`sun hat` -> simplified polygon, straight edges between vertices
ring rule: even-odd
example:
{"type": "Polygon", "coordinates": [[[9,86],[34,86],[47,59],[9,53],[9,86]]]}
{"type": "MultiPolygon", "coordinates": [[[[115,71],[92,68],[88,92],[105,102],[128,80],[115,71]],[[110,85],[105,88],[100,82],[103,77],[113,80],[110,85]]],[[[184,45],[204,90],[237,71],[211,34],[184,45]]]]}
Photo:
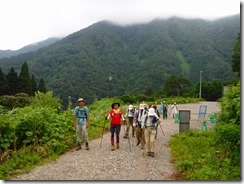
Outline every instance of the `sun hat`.
{"type": "Polygon", "coordinates": [[[134,105],[129,105],[128,109],[131,110],[132,110],[133,106],[134,105]]]}
{"type": "Polygon", "coordinates": [[[77,103],[81,101],[85,102],[84,101],[84,99],[83,98],[79,98],[77,101],[77,103]]]}
{"type": "Polygon", "coordinates": [[[139,107],[140,110],[142,110],[148,105],[144,104],[140,104],[139,107]]]}
{"type": "Polygon", "coordinates": [[[117,105],[119,106],[117,107],[120,107],[120,103],[116,102],[114,102],[111,106],[112,109],[114,109],[114,106],[117,105]]]}
{"type": "Polygon", "coordinates": [[[149,108],[148,112],[148,116],[155,116],[156,115],[155,110],[154,108],[149,108]]]}

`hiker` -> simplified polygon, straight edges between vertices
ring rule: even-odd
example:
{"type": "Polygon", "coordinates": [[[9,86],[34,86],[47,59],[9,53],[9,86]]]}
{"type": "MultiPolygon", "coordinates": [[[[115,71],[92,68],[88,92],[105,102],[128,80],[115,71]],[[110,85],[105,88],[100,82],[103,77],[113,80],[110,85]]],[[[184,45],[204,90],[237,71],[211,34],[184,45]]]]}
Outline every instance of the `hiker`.
{"type": "Polygon", "coordinates": [[[111,106],[112,109],[109,112],[109,113],[106,118],[109,119],[110,119],[110,124],[111,140],[111,151],[113,151],[115,150],[114,139],[114,133],[116,133],[116,148],[119,149],[119,140],[120,142],[119,136],[121,128],[121,120],[124,121],[125,121],[124,116],[123,118],[123,113],[120,109],[120,103],[114,102],[111,106]]]}
{"type": "Polygon", "coordinates": [[[167,119],[167,118],[168,114],[167,116],[168,110],[168,103],[167,105],[166,101],[163,101],[162,107],[163,115],[163,119],[167,119]]]}
{"type": "Polygon", "coordinates": [[[158,116],[155,112],[155,109],[150,107],[147,113],[143,118],[142,120],[141,127],[142,129],[146,129],[144,131],[145,140],[146,148],[147,157],[148,156],[154,157],[155,155],[155,146],[154,144],[155,140],[156,128],[157,126],[160,122],[160,120],[158,116]]]}
{"type": "MultiPolygon", "coordinates": [[[[153,107],[158,117],[160,118],[160,114],[157,108],[157,105],[153,105],[152,107],[153,107]]],[[[157,123],[156,129],[155,140],[157,138],[158,126],[158,125],[157,123]]]]}
{"type": "Polygon", "coordinates": [[[84,106],[84,99],[80,98],[77,101],[78,105],[74,110],[74,128],[76,129],[76,133],[78,145],[77,146],[76,151],[80,150],[82,147],[82,138],[81,136],[82,134],[85,141],[86,145],[86,150],[89,150],[88,136],[87,129],[89,125],[89,110],[87,106],[84,106]]]}
{"type": "Polygon", "coordinates": [[[139,105],[139,108],[135,113],[133,121],[133,126],[135,127],[137,140],[137,144],[138,146],[141,142],[141,149],[144,149],[145,147],[144,128],[143,130],[141,127],[141,125],[142,117],[146,114],[147,110],[147,103],[146,105],[143,101],[142,104],[139,105]]]}
{"type": "Polygon", "coordinates": [[[178,105],[177,107],[176,103],[175,101],[171,108],[172,113],[173,115],[173,119],[175,116],[178,112],[178,105]]]}
{"type": "Polygon", "coordinates": [[[124,137],[126,139],[127,139],[129,134],[130,128],[132,125],[132,135],[134,138],[134,132],[133,121],[135,112],[135,108],[131,105],[130,104],[127,110],[125,115],[126,119],[126,131],[124,137]]]}

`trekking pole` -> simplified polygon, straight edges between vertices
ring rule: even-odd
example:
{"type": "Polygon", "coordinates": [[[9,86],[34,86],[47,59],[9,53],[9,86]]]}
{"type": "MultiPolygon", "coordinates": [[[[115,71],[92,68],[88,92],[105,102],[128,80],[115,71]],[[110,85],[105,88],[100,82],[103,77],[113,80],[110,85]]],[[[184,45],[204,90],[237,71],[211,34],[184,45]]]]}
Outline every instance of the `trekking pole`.
{"type": "MultiPolygon", "coordinates": [[[[125,125],[125,122],[123,122],[124,124],[124,135],[126,135],[127,123],[125,125]]],[[[130,150],[131,153],[130,140],[129,135],[128,133],[127,137],[130,150]]]]}
{"type": "Polygon", "coordinates": [[[130,139],[129,132],[128,134],[128,143],[129,145],[130,151],[131,153],[131,148],[130,139]]]}
{"type": "Polygon", "coordinates": [[[100,149],[102,145],[102,142],[104,131],[106,119],[104,121],[102,134],[100,145],[100,149]]]}
{"type": "Polygon", "coordinates": [[[165,136],[163,129],[161,125],[162,124],[159,124],[163,134],[165,136]]]}

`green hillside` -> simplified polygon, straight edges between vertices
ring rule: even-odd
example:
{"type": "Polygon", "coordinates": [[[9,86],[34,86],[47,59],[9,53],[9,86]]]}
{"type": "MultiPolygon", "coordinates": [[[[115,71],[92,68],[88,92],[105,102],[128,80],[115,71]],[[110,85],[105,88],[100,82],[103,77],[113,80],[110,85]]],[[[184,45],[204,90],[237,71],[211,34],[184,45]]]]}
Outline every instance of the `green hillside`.
{"type": "Polygon", "coordinates": [[[43,78],[48,88],[53,91],[55,95],[66,101],[69,95],[74,103],[79,96],[85,98],[88,103],[92,102],[95,98],[99,99],[109,95],[109,91],[112,96],[119,96],[125,93],[143,93],[149,89],[159,89],[163,87],[168,77],[173,75],[185,77],[194,83],[199,82],[199,71],[204,71],[203,76],[203,81],[219,80],[224,82],[233,79],[234,75],[231,69],[231,55],[238,32],[240,32],[240,15],[236,15],[213,21],[207,21],[199,19],[183,19],[174,17],[169,19],[156,19],[147,24],[140,24],[124,27],[112,24],[106,21],[99,22],[72,34],[49,46],[34,52],[0,60],[0,66],[6,74],[13,65],[17,72],[23,63],[27,62],[31,73],[34,73],[37,79],[43,78]],[[109,78],[111,76],[111,91],[110,91],[109,78]]]}

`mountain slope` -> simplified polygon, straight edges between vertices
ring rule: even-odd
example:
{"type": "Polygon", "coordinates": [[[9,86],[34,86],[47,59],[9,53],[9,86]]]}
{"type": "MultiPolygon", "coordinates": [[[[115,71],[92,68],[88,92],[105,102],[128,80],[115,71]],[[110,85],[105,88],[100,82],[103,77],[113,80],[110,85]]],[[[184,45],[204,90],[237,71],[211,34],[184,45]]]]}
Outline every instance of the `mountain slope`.
{"type": "Polygon", "coordinates": [[[199,82],[199,71],[204,71],[203,76],[203,80],[217,80],[226,81],[232,79],[234,75],[231,69],[231,55],[238,32],[240,32],[240,15],[237,15],[214,21],[207,21],[199,19],[188,20],[174,17],[166,20],[157,19],[147,24],[141,24],[122,27],[105,21],[97,23],[70,35],[55,43],[30,54],[19,55],[19,56],[0,60],[0,65],[4,71],[9,71],[11,66],[19,68],[23,63],[27,61],[31,72],[35,73],[35,76],[44,78],[48,88],[54,91],[56,95],[66,101],[68,96],[72,97],[73,101],[79,97],[84,97],[89,103],[96,98],[108,97],[109,91],[112,96],[118,96],[127,92],[134,93],[143,93],[149,89],[158,89],[164,86],[166,79],[173,75],[182,76],[189,79],[193,82],[199,82]],[[109,76],[112,77],[110,92],[109,76]]]}
{"type": "Polygon", "coordinates": [[[8,58],[12,56],[17,56],[17,55],[26,53],[35,51],[39,49],[47,46],[61,39],[62,38],[51,38],[32,44],[25,46],[18,50],[0,50],[0,58],[4,58],[6,57],[8,58]]]}

